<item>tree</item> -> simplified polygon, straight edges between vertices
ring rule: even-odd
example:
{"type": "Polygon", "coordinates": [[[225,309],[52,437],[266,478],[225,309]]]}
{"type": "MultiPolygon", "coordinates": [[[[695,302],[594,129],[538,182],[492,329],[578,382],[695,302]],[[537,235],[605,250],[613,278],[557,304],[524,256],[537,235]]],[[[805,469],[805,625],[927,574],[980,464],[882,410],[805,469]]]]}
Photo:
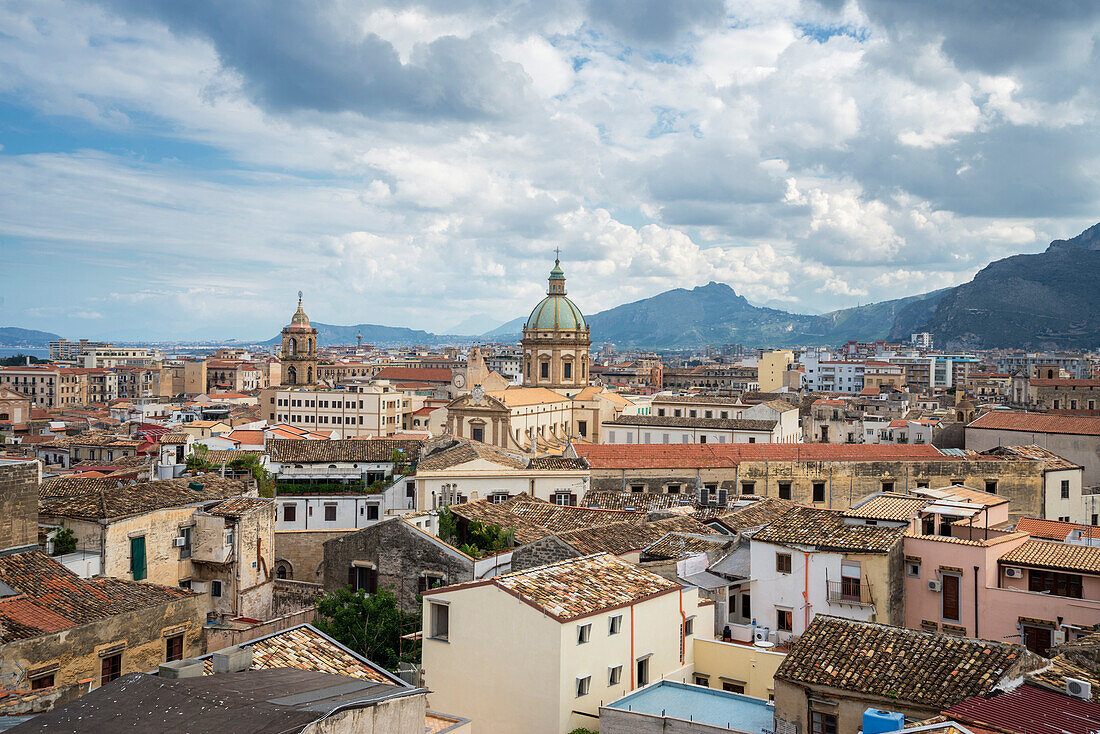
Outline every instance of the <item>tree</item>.
{"type": "Polygon", "coordinates": [[[514,531],[475,520],[468,523],[464,533],[460,533],[457,518],[447,506],[440,511],[438,537],[445,542],[454,546],[464,553],[476,558],[509,550],[514,545],[514,531]]]}
{"type": "Polygon", "coordinates": [[[421,614],[401,611],[393,593],[387,588],[368,595],[361,591],[354,591],[349,587],[344,587],[318,598],[315,626],[348,647],[388,670],[396,670],[399,662],[419,662],[419,643],[400,639],[401,635],[421,630],[421,614]]]}
{"type": "Polygon", "coordinates": [[[62,526],[54,536],[53,545],[53,555],[58,556],[74,552],[77,548],[77,538],[74,532],[69,528],[62,526]]]}

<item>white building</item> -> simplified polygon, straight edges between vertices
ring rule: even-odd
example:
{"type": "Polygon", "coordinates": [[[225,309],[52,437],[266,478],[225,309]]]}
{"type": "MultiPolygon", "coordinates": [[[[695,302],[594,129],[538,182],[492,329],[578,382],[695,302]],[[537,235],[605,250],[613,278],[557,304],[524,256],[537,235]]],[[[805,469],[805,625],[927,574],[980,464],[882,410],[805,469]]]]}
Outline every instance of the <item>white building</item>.
{"type": "Polygon", "coordinates": [[[269,424],[282,423],[307,430],[331,432],[334,438],[349,438],[359,436],[385,437],[410,429],[412,425],[410,418],[424,403],[425,398],[410,391],[402,391],[386,381],[376,381],[370,384],[348,384],[347,389],[267,388],[260,393],[260,405],[262,413],[269,424]]]}
{"type": "MultiPolygon", "coordinates": [[[[902,538],[909,521],[893,523],[894,527],[865,524],[865,520],[847,517],[840,511],[797,506],[753,535],[750,540],[751,610],[755,624],[770,641],[782,643],[802,633],[817,613],[857,620],[904,624],[904,611],[900,596],[896,599],[889,582],[893,561],[900,568],[902,561],[902,538]]],[[[743,604],[730,598],[730,608],[743,608],[743,604]]]]}
{"type": "Polygon", "coordinates": [[[577,728],[594,728],[601,705],[664,677],[688,675],[694,665],[694,636],[713,637],[713,605],[700,606],[697,589],[683,586],[606,553],[562,561],[480,581],[424,591],[424,633],[422,658],[430,708],[452,712],[477,722],[478,731],[565,734],[577,728]]]}
{"type": "Polygon", "coordinates": [[[866,367],[865,362],[853,362],[822,359],[817,353],[809,352],[802,356],[805,369],[805,385],[808,390],[815,392],[828,392],[858,394],[863,390],[866,367]]]}
{"type": "MultiPolygon", "coordinates": [[[[602,443],[615,444],[724,443],[780,443],[783,435],[783,424],[777,419],[736,419],[671,417],[635,415],[624,415],[601,424],[602,443]]],[[[797,424],[797,411],[794,411],[794,419],[797,424]]]]}

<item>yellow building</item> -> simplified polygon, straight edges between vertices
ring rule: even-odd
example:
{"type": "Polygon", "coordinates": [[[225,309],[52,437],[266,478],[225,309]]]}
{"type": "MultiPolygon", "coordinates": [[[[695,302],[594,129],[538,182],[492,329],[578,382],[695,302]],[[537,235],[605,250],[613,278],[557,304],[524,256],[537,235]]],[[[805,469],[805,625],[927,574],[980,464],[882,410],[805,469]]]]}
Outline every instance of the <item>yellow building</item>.
{"type": "Polygon", "coordinates": [[[786,648],[765,648],[749,643],[724,641],[700,637],[694,641],[694,653],[695,667],[691,682],[697,685],[748,695],[757,698],[769,700],[774,697],[774,674],[787,655],[786,648]]]}
{"type": "Polygon", "coordinates": [[[758,364],[758,378],[759,390],[766,393],[780,391],[787,383],[786,375],[794,362],[794,353],[789,350],[776,350],[763,354],[760,358],[758,364]]]}
{"type": "Polygon", "coordinates": [[[430,707],[472,719],[479,731],[563,734],[579,727],[595,729],[600,705],[666,676],[684,676],[693,669],[694,635],[710,636],[713,629],[713,605],[700,606],[696,587],[684,587],[607,553],[557,562],[494,578],[430,590],[424,594],[424,634],[422,658],[430,707]]]}

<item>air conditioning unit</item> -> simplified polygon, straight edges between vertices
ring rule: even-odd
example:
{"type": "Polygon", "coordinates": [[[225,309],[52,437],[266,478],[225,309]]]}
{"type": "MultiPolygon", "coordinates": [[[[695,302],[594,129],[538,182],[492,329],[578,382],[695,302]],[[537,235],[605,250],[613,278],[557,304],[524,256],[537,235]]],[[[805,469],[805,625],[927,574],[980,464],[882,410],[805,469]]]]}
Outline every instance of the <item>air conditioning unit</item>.
{"type": "Polygon", "coordinates": [[[182,547],[186,545],[186,537],[182,536],[178,536],[173,538],[173,547],[182,547]]]}
{"type": "Polygon", "coordinates": [[[1018,579],[1023,577],[1023,569],[1015,567],[1005,567],[1005,576],[1008,578],[1013,578],[1018,579]]]}
{"type": "Polygon", "coordinates": [[[1066,678],[1066,691],[1068,695],[1086,700],[1091,700],[1091,685],[1088,681],[1070,678],[1066,678]]]}
{"type": "Polygon", "coordinates": [[[942,591],[942,581],[933,579],[928,581],[928,590],[931,592],[935,592],[937,593],[942,591]]]}

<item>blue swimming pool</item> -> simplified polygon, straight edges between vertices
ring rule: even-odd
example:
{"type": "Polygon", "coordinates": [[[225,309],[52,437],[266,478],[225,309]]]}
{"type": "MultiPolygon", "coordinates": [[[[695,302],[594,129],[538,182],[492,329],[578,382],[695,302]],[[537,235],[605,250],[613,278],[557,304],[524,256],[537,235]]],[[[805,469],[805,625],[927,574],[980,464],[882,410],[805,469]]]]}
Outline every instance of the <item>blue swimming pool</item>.
{"type": "Polygon", "coordinates": [[[709,688],[670,681],[662,681],[649,687],[635,692],[607,705],[608,708],[687,720],[725,727],[751,734],[763,734],[772,732],[774,725],[774,708],[768,702],[746,696],[709,688]]]}

